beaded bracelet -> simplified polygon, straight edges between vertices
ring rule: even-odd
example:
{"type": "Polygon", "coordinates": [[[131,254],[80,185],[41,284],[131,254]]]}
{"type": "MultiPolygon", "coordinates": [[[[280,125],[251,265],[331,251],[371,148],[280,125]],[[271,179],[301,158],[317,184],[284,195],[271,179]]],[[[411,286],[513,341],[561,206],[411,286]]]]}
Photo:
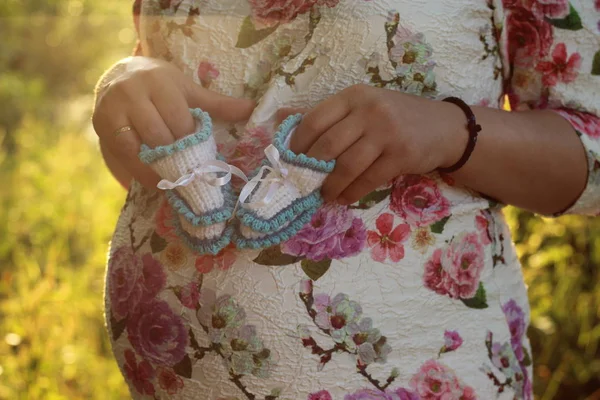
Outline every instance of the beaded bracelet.
{"type": "Polygon", "coordinates": [[[444,173],[449,173],[454,172],[464,166],[470,157],[475,147],[477,140],[478,134],[483,128],[478,124],[477,124],[475,116],[470,107],[462,100],[456,97],[449,97],[442,100],[443,101],[455,104],[464,112],[467,118],[467,128],[469,135],[467,146],[461,158],[452,166],[444,168],[440,167],[437,171],[444,173]]]}

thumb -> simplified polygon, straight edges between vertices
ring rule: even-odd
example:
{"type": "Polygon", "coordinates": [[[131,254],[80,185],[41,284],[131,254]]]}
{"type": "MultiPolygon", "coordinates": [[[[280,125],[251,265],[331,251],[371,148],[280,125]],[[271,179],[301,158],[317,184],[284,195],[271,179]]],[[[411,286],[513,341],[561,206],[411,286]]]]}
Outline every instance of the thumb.
{"type": "Polygon", "coordinates": [[[309,108],[299,108],[285,107],[277,110],[276,115],[276,124],[278,125],[289,116],[295,114],[300,113],[304,114],[304,113],[308,112],[309,108]]]}
{"type": "Polygon", "coordinates": [[[190,108],[200,108],[210,114],[211,118],[231,122],[236,122],[249,119],[256,105],[255,101],[248,99],[244,99],[236,98],[218,93],[204,88],[196,83],[191,82],[186,88],[186,100],[190,108]]]}

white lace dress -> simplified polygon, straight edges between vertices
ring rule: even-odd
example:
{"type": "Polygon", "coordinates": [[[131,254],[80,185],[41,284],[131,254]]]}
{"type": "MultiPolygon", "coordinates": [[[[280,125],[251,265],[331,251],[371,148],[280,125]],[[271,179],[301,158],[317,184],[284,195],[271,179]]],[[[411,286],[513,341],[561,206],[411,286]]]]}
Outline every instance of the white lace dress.
{"type": "MultiPolygon", "coordinates": [[[[422,399],[532,399],[531,350],[526,336],[529,314],[526,287],[500,206],[456,184],[448,177],[433,174],[424,176],[402,176],[349,207],[324,205],[295,237],[280,245],[260,250],[240,250],[231,245],[215,256],[195,253],[181,241],[173,224],[175,213],[163,194],[152,194],[133,182],[111,243],[106,285],[106,319],[115,357],[134,398],[307,400],[422,399]]],[[[348,86],[362,83],[434,98],[457,96],[472,104],[499,107],[501,97],[509,93],[513,108],[537,107],[554,108],[575,125],[589,154],[590,170],[588,188],[568,212],[598,214],[600,124],[597,116],[600,106],[599,1],[507,0],[503,3],[481,0],[146,0],[135,4],[140,54],[168,60],[208,89],[232,96],[258,99],[259,103],[250,120],[233,126],[215,123],[213,132],[222,158],[247,172],[258,167],[273,136],[275,111],[281,107],[311,107],[348,86]]]]}

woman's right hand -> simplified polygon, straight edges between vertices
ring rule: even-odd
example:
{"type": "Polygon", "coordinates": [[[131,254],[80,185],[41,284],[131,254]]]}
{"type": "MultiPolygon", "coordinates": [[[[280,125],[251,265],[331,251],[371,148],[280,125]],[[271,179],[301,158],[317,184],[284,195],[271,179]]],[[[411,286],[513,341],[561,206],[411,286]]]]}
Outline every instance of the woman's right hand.
{"type": "Polygon", "coordinates": [[[92,122],[107,162],[115,174],[126,172],[147,188],[155,188],[160,179],[150,168],[137,158],[142,143],[152,147],[171,144],[176,140],[194,132],[195,122],[188,108],[200,108],[210,114],[213,119],[230,122],[242,121],[249,118],[256,104],[253,100],[235,98],[213,92],[197,84],[174,65],[162,60],[137,56],[121,60],[119,74],[98,91],[92,122]],[[128,131],[115,135],[115,131],[124,126],[131,126],[134,131],[128,131]],[[110,166],[113,162],[119,164],[110,166]]]}

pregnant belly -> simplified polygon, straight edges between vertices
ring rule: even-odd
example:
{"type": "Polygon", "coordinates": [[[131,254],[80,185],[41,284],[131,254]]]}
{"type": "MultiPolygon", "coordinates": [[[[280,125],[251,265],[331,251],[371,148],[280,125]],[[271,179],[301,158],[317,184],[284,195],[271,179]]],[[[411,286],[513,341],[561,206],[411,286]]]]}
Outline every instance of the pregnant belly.
{"type": "Polygon", "coordinates": [[[230,247],[215,257],[190,253],[178,240],[169,223],[169,209],[162,197],[154,198],[135,185],[122,214],[113,241],[107,277],[107,320],[115,354],[120,365],[129,365],[133,356],[138,364],[146,361],[157,370],[171,371],[182,378],[184,393],[200,393],[208,399],[240,398],[240,386],[262,399],[276,389],[288,394],[286,398],[303,399],[324,388],[341,400],[346,393],[385,384],[388,379],[404,387],[428,360],[439,357],[446,331],[457,331],[464,342],[459,356],[449,352],[442,360],[473,385],[489,381],[479,368],[489,362],[486,342],[489,329],[497,340],[511,341],[503,306],[515,298],[526,311],[526,292],[516,258],[501,236],[504,226],[496,216],[482,207],[488,202],[467,201],[469,195],[423,176],[410,183],[411,191],[396,182],[387,192],[355,209],[332,206],[323,207],[298,235],[279,247],[246,252],[230,247]],[[438,214],[418,212],[419,203],[408,204],[416,190],[438,214]],[[502,262],[494,262],[501,247],[502,262]]]}

